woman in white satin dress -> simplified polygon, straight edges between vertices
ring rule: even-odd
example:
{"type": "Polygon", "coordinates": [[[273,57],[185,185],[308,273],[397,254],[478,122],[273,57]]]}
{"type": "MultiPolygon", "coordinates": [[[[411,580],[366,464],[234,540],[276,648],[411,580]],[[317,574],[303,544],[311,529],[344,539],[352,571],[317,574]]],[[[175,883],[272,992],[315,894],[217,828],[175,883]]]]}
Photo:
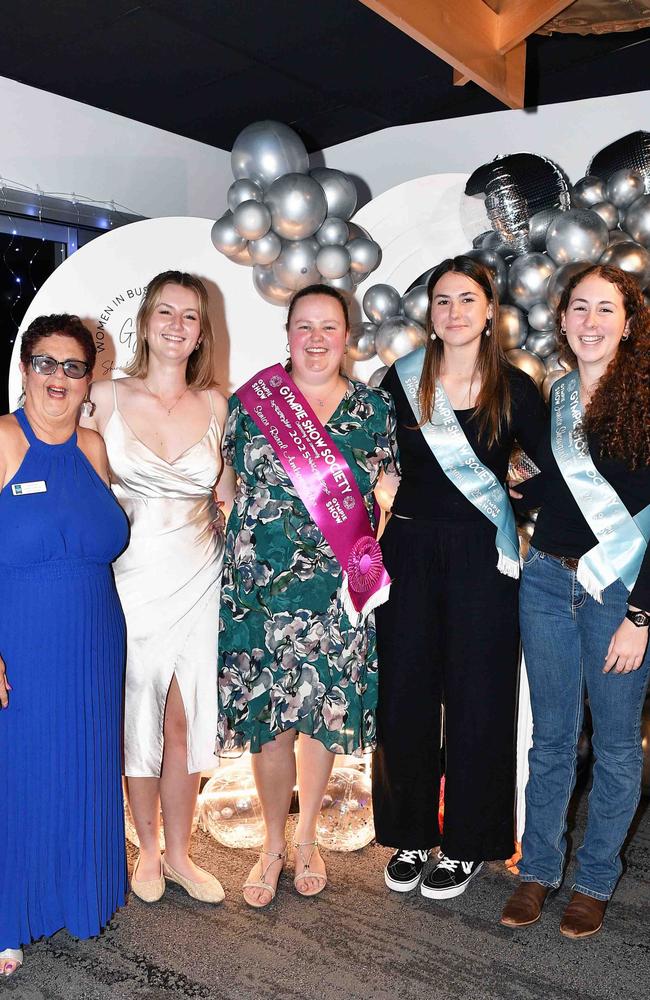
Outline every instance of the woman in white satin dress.
{"type": "Polygon", "coordinates": [[[157,275],[149,284],[138,313],[136,354],[125,379],[96,383],[91,393],[96,412],[85,422],[103,434],[108,454],[112,489],[130,519],[130,545],[115,565],[115,577],[127,624],[127,654],[124,753],[129,802],[141,849],[130,884],[135,894],[148,903],[162,898],[166,878],[182,885],[191,896],[216,904],[224,895],[217,878],[192,863],[188,851],[201,771],[217,766],[214,747],[217,724],[217,633],[223,537],[214,488],[221,471],[220,442],[228,405],[214,386],[214,341],[208,313],[208,294],[200,279],[176,270],[157,275]],[[159,847],[159,817],[161,806],[165,833],[165,856],[161,859],[159,847]]]}

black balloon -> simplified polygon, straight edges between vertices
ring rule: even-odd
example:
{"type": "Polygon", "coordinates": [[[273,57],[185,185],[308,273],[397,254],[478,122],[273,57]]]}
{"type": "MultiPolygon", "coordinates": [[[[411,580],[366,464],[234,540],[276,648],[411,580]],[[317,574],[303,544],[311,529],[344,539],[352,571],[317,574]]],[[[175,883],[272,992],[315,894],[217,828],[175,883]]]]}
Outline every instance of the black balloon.
{"type": "Polygon", "coordinates": [[[595,154],[586,173],[599,177],[606,182],[616,171],[624,169],[632,169],[641,174],[644,180],[646,194],[650,194],[650,132],[642,131],[636,131],[620,138],[595,154]]]}

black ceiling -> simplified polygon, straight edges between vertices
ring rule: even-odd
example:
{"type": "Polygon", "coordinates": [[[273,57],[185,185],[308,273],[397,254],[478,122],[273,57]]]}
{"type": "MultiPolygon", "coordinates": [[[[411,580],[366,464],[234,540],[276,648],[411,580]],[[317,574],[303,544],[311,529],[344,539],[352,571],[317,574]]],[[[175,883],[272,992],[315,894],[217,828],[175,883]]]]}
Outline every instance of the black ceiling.
{"type": "MultiPolygon", "coordinates": [[[[228,150],[240,130],[253,121],[266,118],[281,120],[298,129],[310,152],[390,126],[501,110],[504,106],[473,84],[453,88],[451,68],[356,0],[95,0],[29,0],[12,6],[0,33],[0,75],[228,150]]],[[[581,37],[572,35],[532,36],[528,42],[526,106],[650,89],[650,29],[637,32],[581,37]]]]}

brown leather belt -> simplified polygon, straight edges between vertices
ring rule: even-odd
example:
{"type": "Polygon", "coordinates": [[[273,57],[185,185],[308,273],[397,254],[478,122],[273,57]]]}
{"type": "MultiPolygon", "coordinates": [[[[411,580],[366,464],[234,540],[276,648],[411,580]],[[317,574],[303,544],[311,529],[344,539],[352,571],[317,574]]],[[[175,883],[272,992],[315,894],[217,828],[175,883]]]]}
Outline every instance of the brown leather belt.
{"type": "Polygon", "coordinates": [[[545,553],[551,558],[557,561],[565,568],[575,572],[578,566],[579,560],[578,558],[568,557],[551,553],[545,553]]]}

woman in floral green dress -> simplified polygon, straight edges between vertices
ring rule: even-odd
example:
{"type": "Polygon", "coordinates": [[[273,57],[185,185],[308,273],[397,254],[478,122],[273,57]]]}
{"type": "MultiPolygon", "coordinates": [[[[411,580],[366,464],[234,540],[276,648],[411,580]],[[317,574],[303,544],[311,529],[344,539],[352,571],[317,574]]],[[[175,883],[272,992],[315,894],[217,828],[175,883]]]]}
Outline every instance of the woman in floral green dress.
{"type": "MultiPolygon", "coordinates": [[[[227,473],[219,495],[234,488],[234,505],[228,521],[223,575],[219,651],[220,726],[217,749],[224,755],[239,753],[249,746],[266,826],[265,846],[244,887],[245,901],[258,908],[272,902],[285,856],[285,827],[296,777],[294,742],[298,741],[297,768],[300,808],[295,845],[296,890],[303,895],[314,895],[326,885],[325,869],[316,844],[316,821],[335,754],[360,753],[374,749],[377,664],[373,613],[353,625],[341,603],[342,568],[297,493],[274,450],[235,395],[231,396],[223,447],[227,473]]],[[[340,371],[349,327],[346,299],[329,286],[310,286],[293,296],[287,323],[292,378],[352,470],[373,524],[373,491],[381,470],[393,468],[396,460],[395,419],[392,401],[386,393],[343,377],[340,371]]]]}

